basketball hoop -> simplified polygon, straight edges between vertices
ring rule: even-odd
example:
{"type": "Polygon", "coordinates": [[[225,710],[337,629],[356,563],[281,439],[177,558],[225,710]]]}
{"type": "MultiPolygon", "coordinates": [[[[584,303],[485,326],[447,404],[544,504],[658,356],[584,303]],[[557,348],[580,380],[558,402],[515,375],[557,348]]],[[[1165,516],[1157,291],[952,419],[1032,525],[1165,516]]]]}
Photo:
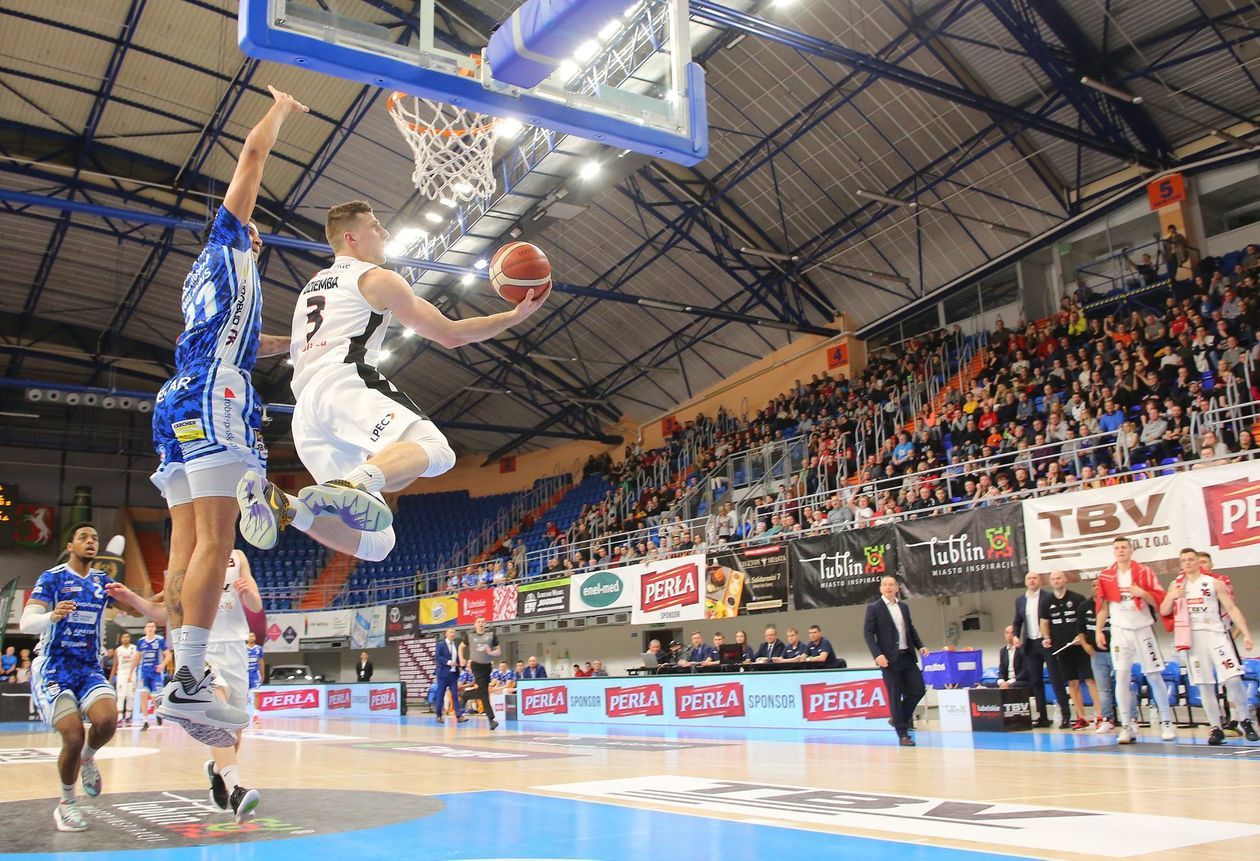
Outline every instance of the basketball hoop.
{"type": "Polygon", "coordinates": [[[415,165],[411,180],[421,194],[430,199],[446,198],[466,201],[489,195],[497,187],[492,167],[497,120],[487,115],[469,111],[444,103],[416,97],[395,91],[388,97],[387,106],[393,121],[414,153],[415,165]]]}

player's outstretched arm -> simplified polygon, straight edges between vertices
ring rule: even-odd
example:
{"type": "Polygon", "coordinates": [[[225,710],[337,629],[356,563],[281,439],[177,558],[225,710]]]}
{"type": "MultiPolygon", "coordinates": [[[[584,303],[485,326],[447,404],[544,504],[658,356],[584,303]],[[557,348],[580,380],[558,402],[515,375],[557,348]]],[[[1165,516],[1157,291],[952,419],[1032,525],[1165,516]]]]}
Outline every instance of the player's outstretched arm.
{"type": "Polygon", "coordinates": [[[271,93],[275,102],[265,116],[250,132],[246,138],[232,178],[224,198],[224,207],[244,225],[251,219],[261,184],[263,165],[275,143],[282,123],[289,114],[296,112],[310,112],[308,108],[286,93],[280,91],[269,85],[268,89],[271,93]]]}
{"type": "Polygon", "coordinates": [[[529,291],[527,298],[511,310],[486,316],[455,320],[449,319],[431,303],[415,295],[407,281],[395,272],[378,268],[365,273],[360,280],[360,290],[369,303],[379,310],[391,310],[401,323],[419,335],[450,349],[486,340],[525,320],[542,306],[545,297],[534,298],[534,291],[529,291]]]}
{"type": "Polygon", "coordinates": [[[259,359],[290,353],[291,339],[289,335],[275,335],[261,334],[257,355],[259,359]]]}
{"type": "Polygon", "coordinates": [[[232,554],[235,558],[239,574],[234,586],[241,599],[244,606],[253,613],[261,612],[263,607],[259,590],[256,582],[252,576],[252,571],[247,558],[241,550],[234,550],[232,554]]]}
{"type": "Polygon", "coordinates": [[[136,614],[146,617],[160,624],[165,624],[169,621],[165,604],[152,601],[143,598],[121,583],[114,581],[106,585],[106,592],[113,601],[132,610],[136,614]]]}

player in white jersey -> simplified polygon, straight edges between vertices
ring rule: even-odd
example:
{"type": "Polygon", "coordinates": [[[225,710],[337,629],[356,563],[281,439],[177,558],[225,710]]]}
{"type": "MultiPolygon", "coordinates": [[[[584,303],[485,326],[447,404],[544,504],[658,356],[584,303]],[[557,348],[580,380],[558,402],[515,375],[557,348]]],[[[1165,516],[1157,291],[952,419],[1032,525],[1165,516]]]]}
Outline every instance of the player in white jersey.
{"type": "Polygon", "coordinates": [[[301,291],[294,314],[290,343],[296,401],[292,425],[297,454],[319,485],[304,489],[292,500],[259,474],[247,475],[237,492],[242,512],[270,511],[271,519],[248,532],[242,517],[242,535],[263,548],[289,523],[329,547],[368,560],[382,560],[394,546],[394,531],[358,532],[330,517],[316,520],[320,494],[346,485],[377,493],[405,488],[418,478],[438,476],[455,465],[455,455],[443,435],[411,400],[380,373],[376,365],[389,324],[395,316],[404,327],[449,349],[488,339],[529,318],[545,301],[530,294],[511,311],[454,321],[414,293],[408,281],[384,266],[389,235],[365,201],[352,201],[329,209],[325,233],[336,257],[330,267],[318,273],[301,291]]]}
{"type": "MultiPolygon", "coordinates": [[[[1242,682],[1242,663],[1222,615],[1227,613],[1242,634],[1244,648],[1250,652],[1254,645],[1246,620],[1221,581],[1201,568],[1198,552],[1186,547],[1179,554],[1180,572],[1160,606],[1161,613],[1173,616],[1178,629],[1178,646],[1183,647],[1186,634],[1189,638],[1188,649],[1184,649],[1190,683],[1199,686],[1210,727],[1208,744],[1221,746],[1225,739],[1220,705],[1217,699],[1217,683],[1223,684],[1232,709],[1239,715],[1248,715],[1246,691],[1242,682]]],[[[1253,723],[1248,719],[1239,723],[1249,741],[1260,740],[1253,723]]]]}
{"type": "MultiPolygon", "coordinates": [[[[246,711],[249,692],[247,647],[245,643],[249,628],[246,611],[262,612],[262,603],[256,582],[252,576],[248,561],[240,550],[233,550],[223,577],[217,612],[206,651],[206,663],[213,676],[216,695],[223,701],[242,711],[246,711]]],[[[237,756],[242,739],[239,729],[230,745],[210,746],[212,758],[205,763],[206,774],[210,781],[210,800],[221,810],[232,810],[239,824],[253,818],[260,800],[258,790],[243,787],[237,756]]],[[[158,623],[166,622],[169,614],[160,594],[152,602],[138,597],[120,584],[110,584],[110,596],[129,605],[158,623]]]]}
{"type": "Polygon", "coordinates": [[[131,643],[131,634],[124,631],[120,636],[119,642],[115,650],[115,658],[110,679],[115,687],[118,706],[118,722],[120,726],[134,714],[135,678],[135,658],[137,650],[131,643]]]}

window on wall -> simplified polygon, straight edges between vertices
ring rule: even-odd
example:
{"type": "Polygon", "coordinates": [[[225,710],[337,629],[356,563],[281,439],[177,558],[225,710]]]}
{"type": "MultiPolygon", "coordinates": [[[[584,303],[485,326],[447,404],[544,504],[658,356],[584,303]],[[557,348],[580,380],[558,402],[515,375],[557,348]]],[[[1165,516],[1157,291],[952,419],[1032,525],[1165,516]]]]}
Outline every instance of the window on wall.
{"type": "Polygon", "coordinates": [[[1207,236],[1216,236],[1260,221],[1260,180],[1252,177],[1239,183],[1199,195],[1200,209],[1207,236]]]}
{"type": "Polygon", "coordinates": [[[981,294],[978,285],[973,284],[953,295],[943,301],[946,323],[950,325],[967,321],[981,312],[981,294]]]}

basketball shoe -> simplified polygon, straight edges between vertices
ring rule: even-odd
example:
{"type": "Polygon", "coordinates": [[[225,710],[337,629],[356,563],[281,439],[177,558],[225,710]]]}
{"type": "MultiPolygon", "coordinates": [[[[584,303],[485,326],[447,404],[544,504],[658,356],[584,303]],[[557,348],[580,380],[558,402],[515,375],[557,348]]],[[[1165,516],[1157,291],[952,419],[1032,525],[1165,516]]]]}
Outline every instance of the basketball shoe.
{"type": "Polygon", "coordinates": [[[88,824],[76,802],[62,800],[54,811],[54,819],[57,830],[65,832],[81,832],[87,830],[88,824]]]}
{"type": "Polygon", "coordinates": [[[228,747],[235,743],[235,731],[248,726],[249,716],[245,711],[223,702],[213,693],[213,675],[208,670],[198,680],[186,666],[181,668],[163,690],[158,713],[168,719],[180,724],[195,740],[212,747],[228,747]]]}
{"type": "Polygon", "coordinates": [[[229,793],[223,778],[215,769],[214,759],[206,761],[205,766],[206,774],[210,781],[210,800],[220,811],[228,811],[230,800],[229,793]]]}
{"type": "Polygon", "coordinates": [[[242,824],[247,821],[254,818],[258,806],[260,802],[260,793],[254,789],[246,789],[237,785],[231,794],[230,803],[235,815],[237,824],[242,824]]]}
{"type": "Polygon", "coordinates": [[[94,759],[82,759],[80,772],[84,793],[90,797],[95,797],[100,795],[102,788],[102,777],[94,759]]]}
{"type": "Polygon", "coordinates": [[[348,526],[359,531],[374,532],[384,530],[392,524],[393,513],[383,499],[347,481],[336,479],[302,489],[292,498],[255,471],[248,471],[238,484],[236,496],[241,514],[240,533],[250,544],[261,549],[270,549],[277,543],[279,535],[292,522],[298,511],[297,506],[302,504],[314,516],[335,514],[348,526]]]}

